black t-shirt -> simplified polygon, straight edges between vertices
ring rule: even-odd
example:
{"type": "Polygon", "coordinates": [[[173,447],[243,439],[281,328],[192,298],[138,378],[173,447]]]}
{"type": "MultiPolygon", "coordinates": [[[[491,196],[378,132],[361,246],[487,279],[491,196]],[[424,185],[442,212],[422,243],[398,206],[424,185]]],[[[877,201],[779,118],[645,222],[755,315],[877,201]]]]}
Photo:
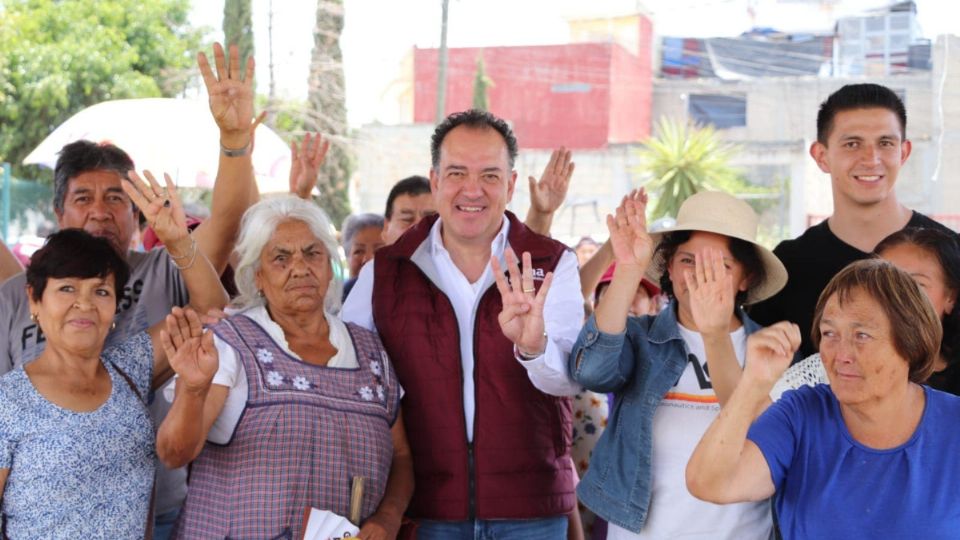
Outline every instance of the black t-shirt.
{"type": "Polygon", "coordinates": [[[954,362],[943,370],[933,373],[925,383],[933,388],[956,395],[960,396],[960,362],[954,362]]]}
{"type": "MultiPolygon", "coordinates": [[[[814,312],[819,296],[832,277],[851,262],[867,258],[871,255],[854,247],[837,238],[829,228],[827,220],[809,228],[798,238],[781,242],[774,250],[788,271],[788,283],[777,295],[750,307],[749,316],[764,327],[785,320],[794,322],[801,328],[802,344],[798,358],[804,358],[816,352],[810,335],[814,312]]],[[[948,228],[924,215],[914,211],[906,227],[917,227],[934,228],[956,234],[948,228]]]]}

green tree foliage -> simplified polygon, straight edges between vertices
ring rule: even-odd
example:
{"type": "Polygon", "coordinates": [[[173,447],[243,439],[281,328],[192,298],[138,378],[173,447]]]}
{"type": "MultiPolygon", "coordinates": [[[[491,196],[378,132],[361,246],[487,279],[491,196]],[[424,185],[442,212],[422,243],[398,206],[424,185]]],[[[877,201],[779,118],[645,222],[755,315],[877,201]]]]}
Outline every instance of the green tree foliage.
{"type": "MultiPolygon", "coordinates": [[[[171,96],[183,91],[190,80],[187,73],[195,63],[194,55],[199,42],[199,34],[188,25],[189,0],[0,0],[0,161],[8,161],[16,165],[54,129],[72,115],[86,107],[106,100],[142,97],[171,96]]],[[[22,176],[22,167],[14,167],[22,176]]]]}
{"type": "Polygon", "coordinates": [[[292,141],[298,141],[307,131],[306,124],[309,114],[307,114],[308,104],[300,99],[275,98],[271,100],[267,95],[257,94],[255,111],[264,111],[268,113],[265,123],[280,135],[288,144],[292,141]]]}
{"type": "Polygon", "coordinates": [[[318,0],[314,33],[314,47],[312,51],[308,85],[309,113],[306,124],[308,130],[319,132],[330,139],[331,146],[319,174],[318,188],[320,192],[319,204],[328,214],[335,223],[340,223],[350,212],[347,196],[347,185],[354,166],[347,144],[348,133],[345,96],[345,81],[339,41],[344,22],[343,0],[318,0]]]}
{"type": "Polygon", "coordinates": [[[486,74],[484,62],[482,56],[478,55],[476,63],[476,71],[473,86],[473,99],[472,104],[473,108],[485,111],[489,110],[488,88],[494,86],[492,79],[486,74]]]}
{"type": "Polygon", "coordinates": [[[656,219],[665,216],[676,216],[680,206],[688,197],[702,190],[720,190],[735,194],[765,192],[764,188],[750,184],[743,179],[740,172],[729,163],[739,150],[735,145],[721,142],[715,129],[711,126],[697,126],[663,118],[656,126],[656,136],[649,138],[638,152],[640,161],[638,172],[649,179],[644,185],[656,202],[649,218],[656,219]]]}
{"type": "Polygon", "coordinates": [[[226,44],[237,44],[239,51],[239,56],[241,60],[245,59],[254,55],[254,47],[251,0],[224,0],[223,30],[226,44]]]}

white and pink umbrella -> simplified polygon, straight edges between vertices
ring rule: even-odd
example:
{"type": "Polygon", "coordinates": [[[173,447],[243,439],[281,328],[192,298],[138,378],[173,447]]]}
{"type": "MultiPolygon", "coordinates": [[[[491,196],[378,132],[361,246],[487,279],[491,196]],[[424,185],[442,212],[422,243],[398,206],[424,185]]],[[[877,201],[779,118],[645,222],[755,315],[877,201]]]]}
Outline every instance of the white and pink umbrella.
{"type": "MultiPolygon", "coordinates": [[[[107,101],[91,106],[77,113],[58,127],[35,149],[24,159],[23,164],[36,164],[53,168],[57,159],[57,154],[64,145],[79,139],[113,143],[129,154],[138,170],[148,169],[155,173],[168,172],[180,187],[212,188],[216,175],[219,151],[219,132],[205,101],[167,98],[148,98],[107,101]]],[[[273,130],[262,124],[257,127],[253,164],[259,188],[262,193],[288,191],[288,177],[291,164],[289,148],[273,130]]]]}

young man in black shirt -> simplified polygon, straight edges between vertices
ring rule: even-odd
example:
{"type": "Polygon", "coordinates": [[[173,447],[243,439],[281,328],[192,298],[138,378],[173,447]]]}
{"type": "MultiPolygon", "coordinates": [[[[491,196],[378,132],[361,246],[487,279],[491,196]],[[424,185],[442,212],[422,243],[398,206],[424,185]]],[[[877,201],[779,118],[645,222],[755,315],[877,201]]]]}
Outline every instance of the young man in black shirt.
{"type": "Polygon", "coordinates": [[[868,257],[880,240],[905,227],[929,227],[950,230],[931,219],[900,204],[894,189],[899,170],[911,153],[911,143],[906,137],[906,113],[903,103],[896,94],[884,86],[873,84],[855,84],[842,87],[821,104],[817,119],[817,141],[811,145],[810,154],[823,172],[831,175],[834,212],[827,220],[808,229],[798,238],[781,242],[774,251],[789,271],[789,282],[777,295],[751,308],[750,316],[764,326],[783,320],[799,324],[803,340],[800,358],[815,352],[810,336],[813,313],[821,291],[836,273],[851,262],[868,257]]]}

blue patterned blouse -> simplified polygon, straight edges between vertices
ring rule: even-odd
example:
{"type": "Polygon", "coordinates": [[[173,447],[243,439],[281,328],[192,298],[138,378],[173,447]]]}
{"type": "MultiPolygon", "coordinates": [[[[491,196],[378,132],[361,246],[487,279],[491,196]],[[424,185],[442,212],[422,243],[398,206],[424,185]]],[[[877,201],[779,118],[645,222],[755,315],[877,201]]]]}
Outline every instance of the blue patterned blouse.
{"type": "Polygon", "coordinates": [[[154,477],[155,447],[152,423],[141,396],[146,397],[150,389],[153,366],[152,344],[147,333],[140,333],[115,347],[104,351],[101,358],[111,378],[112,390],[106,402],[94,411],[81,413],[62,408],[46,400],[35,388],[21,366],[0,378],[0,469],[10,469],[0,505],[10,539],[31,538],[58,539],[124,539],[143,538],[154,477]],[[136,387],[138,394],[116,369],[121,369],[136,387]]]}

